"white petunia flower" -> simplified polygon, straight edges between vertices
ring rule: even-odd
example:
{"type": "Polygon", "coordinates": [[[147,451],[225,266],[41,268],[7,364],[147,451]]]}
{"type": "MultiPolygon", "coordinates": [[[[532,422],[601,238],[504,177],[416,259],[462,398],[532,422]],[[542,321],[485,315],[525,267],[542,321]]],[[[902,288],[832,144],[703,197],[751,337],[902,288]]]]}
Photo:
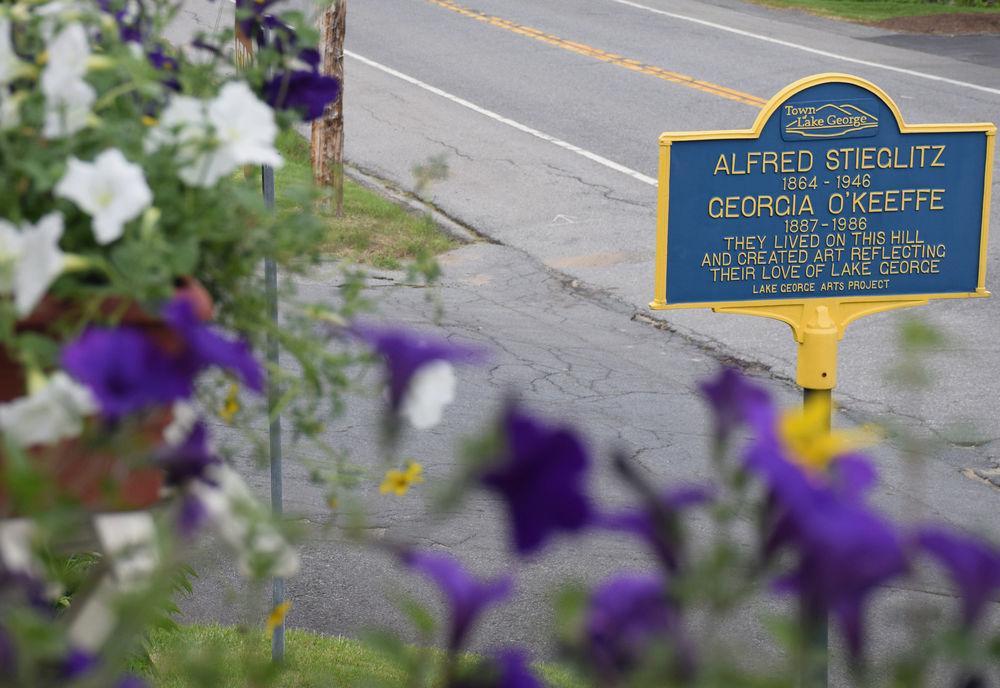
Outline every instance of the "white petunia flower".
{"type": "Polygon", "coordinates": [[[300,562],[298,553],[276,530],[269,526],[259,527],[249,547],[248,556],[241,559],[241,566],[245,574],[253,570],[250,564],[250,557],[267,559],[268,564],[268,572],[272,577],[287,578],[294,576],[299,570],[300,562]]]}
{"type": "Polygon", "coordinates": [[[77,0],[53,0],[53,1],[30,9],[33,14],[47,18],[64,18],[75,17],[83,13],[88,7],[84,3],[77,0]]]}
{"type": "Polygon", "coordinates": [[[37,525],[29,518],[8,518],[0,521],[0,561],[7,572],[34,577],[38,576],[40,567],[35,551],[34,541],[37,536],[37,525]]]}
{"type": "Polygon", "coordinates": [[[61,30],[47,45],[47,61],[41,77],[41,87],[47,97],[52,97],[74,82],[82,80],[87,70],[87,61],[91,53],[85,30],[81,24],[75,22],[61,30]]]}
{"type": "Polygon", "coordinates": [[[46,41],[50,41],[59,24],[63,22],[77,20],[80,16],[92,11],[93,7],[76,0],[56,0],[39,6],[32,6],[29,11],[33,17],[41,18],[40,30],[46,41]]]}
{"type": "Polygon", "coordinates": [[[259,570],[262,563],[267,570],[268,576],[289,577],[295,574],[300,566],[297,552],[281,535],[270,522],[239,474],[229,466],[221,464],[209,468],[206,476],[213,484],[203,481],[197,481],[189,488],[201,504],[219,536],[237,553],[240,569],[245,576],[259,570]]]}
{"type": "Polygon", "coordinates": [[[253,163],[278,167],[282,164],[282,158],[273,145],[278,132],[272,108],[257,98],[245,82],[237,81],[225,84],[218,95],[208,106],[209,121],[214,126],[216,135],[236,166],[253,163]]]}
{"type": "Polygon", "coordinates": [[[127,591],[134,591],[144,585],[155,572],[160,560],[156,523],[150,511],[133,511],[101,514],[94,516],[92,521],[107,562],[113,573],[120,590],[127,591]]]}
{"type": "Polygon", "coordinates": [[[184,96],[176,96],[165,109],[154,137],[154,142],[162,140],[176,145],[182,165],[178,173],[182,181],[189,186],[208,188],[237,168],[227,149],[219,144],[213,133],[212,126],[208,119],[208,104],[204,101],[184,96]]]}
{"type": "Polygon", "coordinates": [[[46,96],[46,106],[43,136],[49,139],[71,136],[86,127],[91,113],[91,108],[96,98],[96,91],[85,81],[81,79],[74,81],[68,82],[60,91],[46,96]]]}
{"type": "Polygon", "coordinates": [[[26,315],[31,312],[48,289],[49,285],[63,270],[66,258],[58,246],[63,230],[63,219],[60,213],[50,213],[34,225],[25,222],[20,229],[0,218],[0,294],[14,294],[16,308],[19,314],[26,315]]]}
{"type": "Polygon", "coordinates": [[[271,108],[258,99],[244,82],[230,82],[223,87],[216,99],[206,102],[184,96],[175,96],[164,110],[158,124],[147,137],[147,150],[152,151],[164,145],[177,146],[180,165],[179,176],[187,185],[209,188],[244,164],[265,164],[277,167],[283,162],[274,145],[277,129],[271,108]]]}
{"type": "Polygon", "coordinates": [[[70,200],[92,217],[93,232],[99,244],[107,244],[121,237],[124,230],[124,224],[140,215],[152,203],[152,193],[147,184],[141,167],[128,161],[118,148],[103,151],[91,164],[71,157],[66,172],[55,188],[55,194],[70,200]]]}
{"type": "Polygon", "coordinates": [[[58,138],[72,135],[84,128],[90,115],[90,109],[96,99],[96,92],[83,78],[87,70],[87,61],[90,56],[90,50],[85,30],[79,23],[69,25],[60,31],[47,45],[48,60],[41,76],[41,89],[47,98],[43,134],[47,138],[58,138]]]}
{"type": "Polygon", "coordinates": [[[442,360],[435,360],[420,367],[411,379],[405,395],[401,403],[400,412],[416,429],[427,429],[436,425],[441,421],[444,408],[454,401],[457,383],[453,367],[449,362],[442,360]]]}
{"type": "Polygon", "coordinates": [[[209,135],[209,131],[204,101],[188,96],[174,95],[160,114],[156,126],[149,130],[144,143],[147,153],[152,152],[163,146],[172,145],[183,145],[207,139],[209,135]]]}
{"type": "Polygon", "coordinates": [[[176,146],[180,165],[179,176],[187,185],[209,188],[221,178],[234,170],[236,166],[214,138],[207,114],[207,104],[203,101],[187,96],[175,96],[162,113],[158,125],[147,135],[146,146],[148,153],[165,145],[176,146]]]}
{"type": "Polygon", "coordinates": [[[11,36],[11,25],[8,19],[0,19],[0,85],[6,86],[21,75],[26,65],[14,51],[11,36]]]}
{"type": "Polygon", "coordinates": [[[89,390],[77,383],[62,371],[54,374],[41,389],[27,396],[0,405],[0,430],[18,446],[27,447],[43,444],[53,444],[61,440],[78,436],[82,432],[84,418],[97,411],[97,405],[89,390]]]}
{"type": "Polygon", "coordinates": [[[164,443],[170,447],[179,447],[190,435],[199,418],[198,406],[188,401],[180,400],[174,403],[171,414],[172,418],[170,422],[163,432],[164,443]]]}

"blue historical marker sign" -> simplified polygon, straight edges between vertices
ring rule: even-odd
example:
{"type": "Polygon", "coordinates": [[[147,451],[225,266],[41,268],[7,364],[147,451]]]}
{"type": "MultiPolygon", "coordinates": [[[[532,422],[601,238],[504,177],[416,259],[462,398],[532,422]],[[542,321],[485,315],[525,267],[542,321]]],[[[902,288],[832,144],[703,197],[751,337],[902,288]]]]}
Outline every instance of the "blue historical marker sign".
{"type": "Polygon", "coordinates": [[[785,89],[767,104],[751,130],[668,134],[662,135],[656,292],[652,307],[729,307],[766,303],[785,303],[817,298],[869,301],[984,296],[988,210],[995,126],[988,124],[906,125],[893,101],[873,84],[853,76],[833,74],[807,78],[785,89]]]}

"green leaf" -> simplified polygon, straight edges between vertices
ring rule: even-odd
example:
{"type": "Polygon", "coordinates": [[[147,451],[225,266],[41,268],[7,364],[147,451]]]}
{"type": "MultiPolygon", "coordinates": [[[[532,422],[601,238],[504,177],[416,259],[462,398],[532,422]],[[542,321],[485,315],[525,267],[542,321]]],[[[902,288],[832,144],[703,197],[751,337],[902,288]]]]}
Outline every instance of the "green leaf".
{"type": "Polygon", "coordinates": [[[396,605],[404,614],[422,638],[431,638],[437,629],[437,623],[432,613],[423,605],[417,600],[411,596],[404,593],[397,593],[394,595],[396,605]]]}

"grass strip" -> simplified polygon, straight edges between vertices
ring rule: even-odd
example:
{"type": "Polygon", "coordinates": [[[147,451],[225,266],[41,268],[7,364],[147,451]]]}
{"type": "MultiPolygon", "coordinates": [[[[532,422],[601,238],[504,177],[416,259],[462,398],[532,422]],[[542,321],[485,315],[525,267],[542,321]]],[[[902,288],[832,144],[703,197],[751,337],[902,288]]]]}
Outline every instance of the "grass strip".
{"type": "Polygon", "coordinates": [[[992,6],[978,5],[963,5],[940,2],[928,2],[921,0],[751,0],[759,4],[775,8],[799,9],[819,15],[861,22],[874,22],[893,18],[956,13],[994,15],[1000,14],[1000,3],[992,6]]]}
{"type": "MultiPolygon", "coordinates": [[[[441,232],[429,216],[412,213],[380,195],[346,178],[344,184],[344,215],[338,219],[330,203],[318,208],[319,215],[327,221],[329,227],[328,238],[322,249],[326,253],[349,262],[385,269],[400,269],[407,262],[440,254],[457,246],[457,242],[441,232]]],[[[308,187],[313,184],[308,141],[294,132],[284,132],[279,139],[278,146],[286,163],[275,172],[276,202],[278,213],[289,214],[303,211],[296,201],[304,195],[294,193],[295,187],[308,187]]]]}
{"type": "MultiPolygon", "coordinates": [[[[379,686],[386,688],[404,688],[405,676],[398,661],[393,661],[389,653],[375,642],[321,634],[290,628],[286,633],[286,655],[282,672],[277,672],[270,661],[270,639],[261,629],[248,630],[218,625],[185,625],[173,630],[154,630],[149,640],[149,662],[139,669],[149,677],[154,688],[189,688],[193,686],[211,686],[215,688],[244,688],[255,685],[272,685],[276,688],[336,688],[379,686]]],[[[570,688],[576,684],[567,670],[551,664],[540,664],[535,667],[549,688],[570,688]]],[[[420,650],[412,646],[404,646],[404,652],[412,659],[420,650]]]]}

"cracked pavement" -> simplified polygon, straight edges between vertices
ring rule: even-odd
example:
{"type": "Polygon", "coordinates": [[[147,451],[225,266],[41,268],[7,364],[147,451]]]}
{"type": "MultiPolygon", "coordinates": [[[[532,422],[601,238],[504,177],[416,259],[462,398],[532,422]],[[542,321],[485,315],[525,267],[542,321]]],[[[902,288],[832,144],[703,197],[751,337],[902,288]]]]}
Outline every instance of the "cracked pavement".
{"type": "MultiPolygon", "coordinates": [[[[403,497],[378,495],[378,483],[383,469],[374,433],[380,400],[368,395],[351,398],[347,415],[329,429],[325,438],[370,473],[359,494],[370,514],[368,535],[452,552],[484,575],[510,567],[502,509],[490,496],[476,492],[458,511],[442,516],[428,512],[427,497],[456,467],[460,442],[488,423],[509,393],[518,394],[529,406],[553,421],[571,422],[583,431],[596,460],[590,488],[601,503],[612,506],[630,497],[608,469],[608,450],[624,446],[657,483],[711,481],[714,472],[708,457],[710,419],[697,391],[698,383],[719,369],[716,353],[678,333],[657,329],[602,293],[588,290],[512,248],[480,242],[464,246],[440,257],[445,275],[433,290],[409,287],[397,273],[379,274],[373,294],[383,319],[435,332],[459,342],[483,346],[493,353],[484,365],[460,367],[458,397],[439,426],[427,432],[407,431],[400,454],[424,464],[427,482],[403,497]],[[443,307],[443,318],[434,325],[438,305],[443,307]]],[[[340,523],[324,504],[324,492],[309,481],[309,468],[318,458],[286,441],[285,510],[305,526],[302,573],[288,582],[291,626],[354,636],[374,627],[407,625],[391,598],[402,590],[439,608],[433,589],[421,580],[404,574],[381,552],[351,543],[334,527],[340,523]]],[[[899,439],[874,450],[882,477],[876,500],[880,508],[902,519],[936,519],[1000,537],[994,514],[1000,505],[1000,490],[962,476],[954,466],[967,463],[970,449],[921,442],[919,460],[904,457],[905,442],[899,439]]],[[[514,602],[491,613],[475,636],[478,649],[514,642],[527,644],[543,655],[552,651],[548,638],[551,592],[568,581],[593,582],[614,571],[640,569],[649,563],[636,546],[620,537],[589,535],[580,539],[564,539],[518,571],[518,592],[514,602]]],[[[259,623],[267,611],[264,591],[248,591],[210,546],[200,554],[194,595],[182,604],[186,621],[259,623]]],[[[721,636],[761,663],[774,656],[756,614],[783,608],[783,601],[769,596],[729,619],[721,636]]],[[[911,588],[889,590],[880,596],[879,613],[889,615],[915,597],[935,605],[954,604],[941,581],[930,578],[911,588]]],[[[336,299],[336,270],[330,265],[299,284],[305,298],[336,299]]],[[[268,475],[254,464],[247,449],[236,460],[262,498],[267,499],[268,475]]],[[[782,381],[750,371],[786,405],[799,403],[798,395],[782,381]]],[[[706,539],[711,523],[699,515],[691,523],[694,543],[706,539]]],[[[242,442],[232,430],[217,427],[224,440],[242,442]]],[[[902,642],[895,634],[876,635],[877,643],[902,642]]]]}
{"type": "MultiPolygon", "coordinates": [[[[512,389],[549,417],[573,422],[584,428],[597,457],[623,444],[658,481],[710,480],[706,414],[696,386],[723,362],[739,365],[758,378],[786,405],[800,403],[792,379],[794,348],[786,326],[759,319],[697,311],[651,314],[644,308],[651,295],[655,189],[350,59],[346,60],[346,154],[352,166],[405,192],[413,187],[412,166],[433,155],[448,154],[451,177],[427,191],[426,203],[486,240],[447,253],[439,295],[445,313],[439,328],[457,340],[484,344],[496,353],[488,366],[461,370],[458,402],[434,431],[407,434],[404,455],[424,463],[429,484],[402,498],[377,495],[381,470],[374,434],[378,401],[367,397],[353,398],[348,416],[327,431],[328,440],[374,474],[361,493],[372,513],[369,534],[450,550],[484,574],[509,566],[501,511],[491,499],[476,494],[456,513],[440,519],[426,513],[427,490],[454,468],[460,439],[482,427],[512,389]]],[[[370,0],[350,6],[348,49],[651,176],[655,173],[656,137],[662,131],[749,126],[754,109],[623,71],[474,22],[419,0],[370,0]]],[[[926,363],[936,385],[930,394],[907,393],[887,383],[883,373],[899,359],[894,337],[902,314],[882,315],[851,326],[841,346],[840,426],[878,418],[902,434],[874,450],[882,479],[875,499],[881,508],[904,520],[937,519],[999,538],[1000,394],[996,390],[1000,300],[932,304],[919,314],[953,335],[926,363]]],[[[633,11],[604,0],[468,0],[479,9],[765,97],[804,74],[848,69],[875,81],[895,97],[910,122],[989,120],[1000,104],[997,96],[801,53],[633,11]]],[[[380,553],[355,547],[338,534],[321,490],[309,483],[309,464],[319,458],[289,444],[286,449],[285,510],[301,520],[306,530],[302,574],[289,582],[290,625],[354,637],[368,627],[405,624],[388,598],[401,589],[433,602],[431,587],[401,573],[380,553]]],[[[879,42],[879,31],[725,0],[644,0],[651,5],[764,34],[791,35],[818,48],[988,85],[998,84],[997,67],[879,42]]],[[[517,599],[489,616],[476,639],[477,648],[518,641],[548,654],[549,597],[553,587],[569,580],[595,581],[613,570],[645,566],[635,547],[619,538],[590,536],[560,543],[543,557],[520,568],[517,599]]],[[[247,591],[211,547],[201,554],[195,594],[182,605],[186,620],[259,623],[266,613],[267,591],[247,591]]],[[[436,314],[427,290],[407,288],[398,275],[381,275],[374,290],[384,318],[430,328],[436,314]]],[[[733,617],[722,634],[754,662],[772,657],[756,612],[781,608],[782,602],[769,598],[733,617]]],[[[888,589],[877,604],[880,617],[889,618],[910,600],[953,605],[941,581],[929,578],[908,589],[888,589]]],[[[232,21],[229,4],[190,0],[189,24],[232,21]]],[[[607,504],[627,497],[601,461],[594,474],[593,492],[607,504]]],[[[316,299],[336,299],[336,272],[319,270],[301,288],[316,299]]],[[[236,459],[263,498],[268,480],[245,451],[236,459]]],[[[902,632],[876,636],[878,648],[903,642],[902,632]]],[[[996,276],[1000,242],[993,241],[988,274],[996,276]]],[[[704,539],[709,523],[694,520],[694,540],[704,539]]]]}
{"type": "MultiPolygon", "coordinates": [[[[785,380],[793,380],[796,348],[786,325],[760,318],[716,314],[701,309],[651,313],[645,308],[652,295],[655,188],[509,127],[349,57],[345,105],[346,155],[352,164],[401,188],[412,188],[411,165],[434,155],[448,155],[451,177],[426,192],[426,201],[493,241],[524,250],[541,261],[743,364],[766,367],[785,380]]],[[[370,0],[352,11],[348,50],[506,117],[653,177],[656,173],[656,141],[660,132],[748,127],[757,109],[624,70],[463,17],[423,0],[370,0]]],[[[568,39],[766,97],[806,74],[847,71],[873,80],[895,98],[909,123],[995,120],[1000,96],[877,67],[877,63],[995,87],[1000,81],[998,66],[965,61],[960,51],[929,51],[911,36],[728,0],[648,0],[644,5],[873,62],[865,66],[738,36],[602,0],[474,0],[467,6],[568,39]]],[[[936,302],[908,313],[883,313],[852,324],[841,342],[838,399],[859,414],[896,415],[933,436],[981,444],[980,470],[1000,458],[1000,398],[993,383],[1000,347],[1000,299],[936,302]],[[938,382],[935,400],[899,399],[883,383],[883,372],[894,365],[897,325],[913,313],[949,335],[928,362],[938,382]],[[976,437],[962,436],[965,422],[978,428],[976,437]]],[[[1000,275],[1000,242],[992,242],[987,275],[1000,275]]],[[[1000,219],[1000,203],[993,202],[992,225],[1000,219]]],[[[982,37],[996,48],[1000,37],[982,37]]]]}

